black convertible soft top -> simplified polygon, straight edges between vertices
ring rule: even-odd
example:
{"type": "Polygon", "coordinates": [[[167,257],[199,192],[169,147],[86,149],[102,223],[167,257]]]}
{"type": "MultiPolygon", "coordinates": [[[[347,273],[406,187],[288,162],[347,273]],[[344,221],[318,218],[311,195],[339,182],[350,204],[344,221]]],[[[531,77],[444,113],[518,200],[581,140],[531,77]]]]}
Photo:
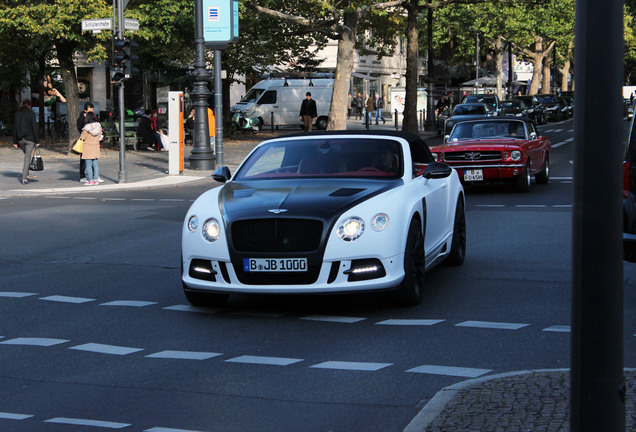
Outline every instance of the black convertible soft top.
{"type": "Polygon", "coordinates": [[[358,130],[346,131],[348,130],[337,130],[335,131],[319,131],[295,133],[281,136],[278,138],[299,137],[307,136],[314,137],[335,135],[366,136],[375,136],[398,137],[407,141],[410,148],[413,163],[425,164],[435,161],[426,142],[418,135],[412,132],[380,130],[376,131],[358,130]]]}

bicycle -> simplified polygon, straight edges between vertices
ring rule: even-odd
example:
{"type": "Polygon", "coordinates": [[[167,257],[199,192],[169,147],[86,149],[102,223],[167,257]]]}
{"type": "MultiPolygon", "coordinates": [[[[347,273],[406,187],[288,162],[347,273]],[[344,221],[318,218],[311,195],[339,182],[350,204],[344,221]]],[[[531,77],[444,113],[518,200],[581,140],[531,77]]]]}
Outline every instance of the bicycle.
{"type": "Polygon", "coordinates": [[[68,123],[66,114],[62,114],[54,117],[53,122],[49,122],[48,127],[48,136],[55,138],[61,138],[68,137],[68,123]]]}

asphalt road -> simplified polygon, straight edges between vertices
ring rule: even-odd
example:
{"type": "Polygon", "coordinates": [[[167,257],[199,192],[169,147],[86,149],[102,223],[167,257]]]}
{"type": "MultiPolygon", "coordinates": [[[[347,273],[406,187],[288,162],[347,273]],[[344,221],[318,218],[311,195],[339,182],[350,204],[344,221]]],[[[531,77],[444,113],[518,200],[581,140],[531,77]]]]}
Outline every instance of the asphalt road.
{"type": "MultiPolygon", "coordinates": [[[[550,184],[533,186],[527,195],[502,187],[469,188],[467,195],[468,246],[466,264],[458,268],[437,268],[426,274],[427,292],[421,306],[409,308],[392,307],[387,294],[304,297],[233,296],[224,309],[199,309],[188,306],[181,290],[179,262],[181,222],[190,204],[210,183],[158,189],[5,199],[0,206],[2,248],[0,260],[0,430],[23,431],[147,430],[152,431],[402,431],[430,398],[443,387],[468,379],[522,369],[569,368],[570,281],[572,196],[573,124],[571,120],[539,127],[553,142],[550,184]]],[[[625,366],[636,368],[636,266],[625,263],[625,366]]]]}

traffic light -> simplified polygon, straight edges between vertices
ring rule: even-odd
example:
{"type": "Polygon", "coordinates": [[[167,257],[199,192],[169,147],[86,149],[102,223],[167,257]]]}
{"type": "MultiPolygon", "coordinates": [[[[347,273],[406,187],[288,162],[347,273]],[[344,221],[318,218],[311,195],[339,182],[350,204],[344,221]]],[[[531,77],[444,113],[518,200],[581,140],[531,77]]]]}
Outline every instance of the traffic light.
{"type": "Polygon", "coordinates": [[[119,39],[115,38],[113,42],[112,68],[111,79],[112,82],[120,82],[126,79],[130,79],[134,73],[138,70],[132,66],[134,60],[138,59],[138,57],[132,54],[132,49],[137,46],[137,44],[127,39],[119,39]]]}

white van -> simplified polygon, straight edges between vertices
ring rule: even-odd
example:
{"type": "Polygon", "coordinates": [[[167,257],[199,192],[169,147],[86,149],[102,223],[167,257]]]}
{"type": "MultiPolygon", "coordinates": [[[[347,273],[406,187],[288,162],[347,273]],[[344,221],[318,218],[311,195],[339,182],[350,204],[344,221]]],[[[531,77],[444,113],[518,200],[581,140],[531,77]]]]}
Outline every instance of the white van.
{"type": "Polygon", "coordinates": [[[333,78],[294,79],[284,78],[271,78],[259,82],[251,88],[241,100],[230,109],[234,111],[243,111],[245,116],[249,118],[258,118],[262,126],[296,126],[303,127],[299,117],[301,104],[307,92],[311,92],[311,97],[316,101],[318,117],[315,125],[316,129],[326,129],[333,90],[333,78]]]}

